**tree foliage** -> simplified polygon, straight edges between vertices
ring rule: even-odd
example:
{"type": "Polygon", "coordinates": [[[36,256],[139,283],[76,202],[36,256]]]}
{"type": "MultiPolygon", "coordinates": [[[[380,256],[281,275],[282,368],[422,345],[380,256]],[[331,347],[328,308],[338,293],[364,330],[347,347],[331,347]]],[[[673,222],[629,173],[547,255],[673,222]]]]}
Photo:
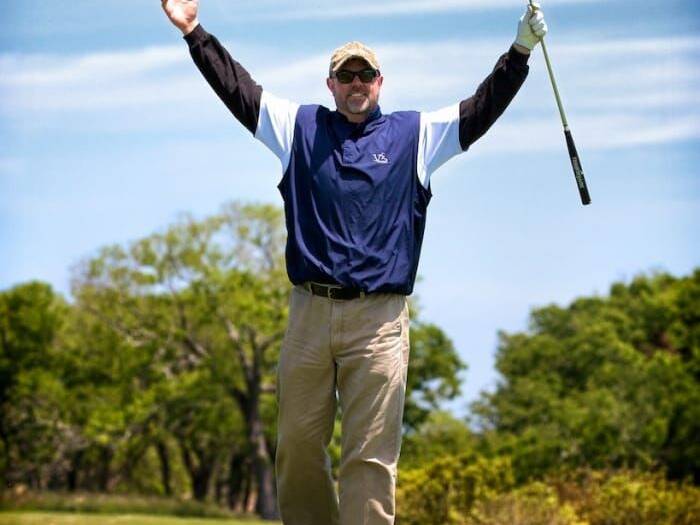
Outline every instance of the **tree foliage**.
{"type": "Polygon", "coordinates": [[[460,382],[459,373],[466,369],[466,365],[459,357],[450,339],[437,325],[420,321],[414,312],[410,335],[410,357],[407,384],[406,400],[404,412],[404,426],[408,429],[415,429],[428,418],[431,412],[439,409],[440,403],[457,397],[460,392],[460,382]]]}
{"type": "Polygon", "coordinates": [[[53,292],[50,286],[37,282],[30,282],[13,288],[0,294],[0,438],[2,442],[2,478],[4,482],[13,481],[9,473],[22,471],[30,485],[37,486],[45,479],[55,464],[61,460],[60,453],[61,446],[70,430],[65,426],[63,414],[67,409],[67,396],[63,383],[53,374],[53,368],[59,357],[52,344],[61,328],[67,307],[53,292]]]}
{"type": "Polygon", "coordinates": [[[665,468],[672,478],[692,477],[700,482],[700,391],[698,387],[700,360],[700,270],[696,270],[690,277],[678,278],[665,274],[637,277],[630,284],[616,283],[611,287],[609,297],[582,297],[564,308],[552,304],[532,311],[529,331],[515,334],[501,333],[496,364],[503,380],[495,392],[483,394],[473,408],[483,429],[487,431],[486,448],[492,452],[512,454],[520,478],[536,476],[552,470],[587,466],[597,468],[665,468]]]}

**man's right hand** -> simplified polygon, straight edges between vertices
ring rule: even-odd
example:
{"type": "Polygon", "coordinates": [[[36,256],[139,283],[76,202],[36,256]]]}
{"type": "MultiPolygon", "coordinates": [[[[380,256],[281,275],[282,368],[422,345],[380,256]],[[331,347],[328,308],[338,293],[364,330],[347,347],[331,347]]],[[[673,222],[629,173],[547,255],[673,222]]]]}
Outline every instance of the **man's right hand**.
{"type": "Polygon", "coordinates": [[[197,26],[199,22],[197,18],[198,6],[198,0],[161,0],[162,7],[168,17],[173,24],[181,30],[185,36],[197,26]]]}

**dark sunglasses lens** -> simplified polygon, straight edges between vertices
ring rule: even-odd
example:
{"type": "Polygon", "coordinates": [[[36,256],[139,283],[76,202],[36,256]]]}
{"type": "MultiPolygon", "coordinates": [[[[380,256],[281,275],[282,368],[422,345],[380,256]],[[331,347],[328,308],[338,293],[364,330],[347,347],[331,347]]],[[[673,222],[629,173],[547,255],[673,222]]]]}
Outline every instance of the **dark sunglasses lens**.
{"type": "Polygon", "coordinates": [[[336,73],[336,77],[339,82],[345,84],[351,83],[353,81],[354,75],[352,72],[341,70],[336,73]]]}
{"type": "Polygon", "coordinates": [[[359,74],[360,79],[363,83],[367,83],[372,82],[376,75],[376,71],[372,69],[367,69],[360,71],[359,74]]]}

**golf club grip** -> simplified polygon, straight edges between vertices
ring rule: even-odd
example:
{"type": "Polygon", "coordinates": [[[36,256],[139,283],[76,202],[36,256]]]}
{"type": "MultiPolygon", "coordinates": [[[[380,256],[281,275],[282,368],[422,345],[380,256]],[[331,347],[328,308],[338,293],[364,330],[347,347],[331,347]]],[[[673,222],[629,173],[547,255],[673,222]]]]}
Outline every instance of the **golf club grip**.
{"type": "Polygon", "coordinates": [[[577,185],[581,199],[583,205],[588,205],[591,201],[584,175],[572,135],[569,129],[565,127],[564,132],[569,153],[577,185]]]}

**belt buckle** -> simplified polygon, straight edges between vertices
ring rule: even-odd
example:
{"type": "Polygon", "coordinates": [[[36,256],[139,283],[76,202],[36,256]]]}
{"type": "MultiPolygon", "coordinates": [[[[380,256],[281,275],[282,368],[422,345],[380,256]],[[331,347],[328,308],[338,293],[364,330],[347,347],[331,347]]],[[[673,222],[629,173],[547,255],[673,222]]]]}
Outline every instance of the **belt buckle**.
{"type": "Polygon", "coordinates": [[[327,291],[325,296],[329,299],[337,299],[337,297],[333,294],[334,290],[338,290],[342,289],[342,286],[338,285],[323,285],[325,286],[327,291]]]}
{"type": "Polygon", "coordinates": [[[317,291],[319,288],[325,291],[325,294],[321,295],[322,294],[314,294],[330,299],[334,299],[332,292],[333,288],[341,288],[338,286],[329,285],[321,283],[316,283],[312,281],[308,281],[306,284],[307,289],[313,294],[314,292],[314,285],[316,285],[317,291]]]}

